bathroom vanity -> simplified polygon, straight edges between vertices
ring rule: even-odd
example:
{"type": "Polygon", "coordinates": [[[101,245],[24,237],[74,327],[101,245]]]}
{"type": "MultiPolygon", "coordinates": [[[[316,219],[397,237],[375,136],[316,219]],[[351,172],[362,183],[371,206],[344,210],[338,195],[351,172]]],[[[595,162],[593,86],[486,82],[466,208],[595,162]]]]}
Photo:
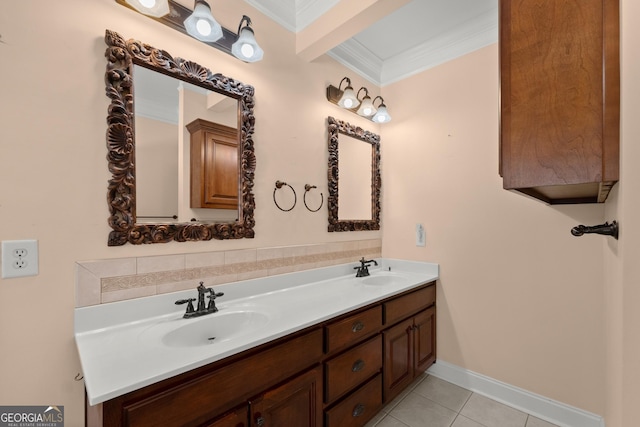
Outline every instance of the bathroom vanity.
{"type": "Polygon", "coordinates": [[[355,277],[354,264],[345,265],[241,282],[218,287],[226,293],[217,302],[220,311],[197,319],[184,319],[175,307],[163,307],[170,314],[154,315],[171,299],[193,296],[195,290],[76,310],[76,338],[86,380],[88,425],[117,426],[341,426],[362,426],[436,360],[435,328],[437,264],[381,259],[367,277],[355,277]],[[118,311],[127,314],[121,323],[111,320],[118,311]],[[131,314],[135,303],[144,305],[138,308],[139,318],[131,314]]]}

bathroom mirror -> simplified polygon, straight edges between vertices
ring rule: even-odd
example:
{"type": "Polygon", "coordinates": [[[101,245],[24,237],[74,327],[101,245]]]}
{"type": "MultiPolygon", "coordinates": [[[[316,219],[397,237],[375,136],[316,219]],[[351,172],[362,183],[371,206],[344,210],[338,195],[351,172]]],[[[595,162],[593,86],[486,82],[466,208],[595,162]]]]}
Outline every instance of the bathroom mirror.
{"type": "Polygon", "coordinates": [[[380,137],[376,134],[328,116],[328,146],[329,150],[328,169],[328,207],[329,211],[328,220],[328,231],[332,232],[343,231],[380,230],[380,202],[381,180],[379,164],[380,160],[380,137]]]}
{"type": "Polygon", "coordinates": [[[167,52],[133,39],[125,40],[118,33],[108,30],[105,34],[107,66],[105,77],[106,93],[110,100],[107,118],[107,130],[108,166],[112,176],[108,186],[107,199],[110,212],[109,223],[112,229],[107,240],[110,247],[129,243],[135,244],[191,241],[254,238],[254,216],[255,202],[252,190],[256,162],[253,141],[254,121],[253,109],[254,103],[254,88],[231,78],[217,74],[191,61],[173,57],[167,52]],[[216,219],[175,222],[169,218],[154,222],[148,218],[138,220],[136,161],[138,154],[136,148],[136,127],[134,98],[136,77],[133,65],[168,76],[230,99],[235,107],[238,141],[238,210],[233,212],[232,219],[216,219]]]}

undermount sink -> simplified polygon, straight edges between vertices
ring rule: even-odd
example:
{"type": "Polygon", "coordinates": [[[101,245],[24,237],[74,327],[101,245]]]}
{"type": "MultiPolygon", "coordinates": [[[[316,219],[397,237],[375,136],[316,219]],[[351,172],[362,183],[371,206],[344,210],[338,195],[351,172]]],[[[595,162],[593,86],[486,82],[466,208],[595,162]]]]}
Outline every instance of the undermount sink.
{"type": "Polygon", "coordinates": [[[371,274],[371,276],[366,277],[361,280],[362,284],[370,286],[380,286],[397,285],[401,285],[408,282],[408,278],[403,275],[392,272],[382,271],[371,274]]]}
{"type": "Polygon", "coordinates": [[[251,333],[266,326],[270,320],[270,316],[263,312],[250,309],[237,309],[227,311],[223,309],[218,312],[193,319],[177,319],[154,325],[141,334],[148,340],[159,341],[165,346],[178,348],[207,346],[222,342],[251,333]]]}

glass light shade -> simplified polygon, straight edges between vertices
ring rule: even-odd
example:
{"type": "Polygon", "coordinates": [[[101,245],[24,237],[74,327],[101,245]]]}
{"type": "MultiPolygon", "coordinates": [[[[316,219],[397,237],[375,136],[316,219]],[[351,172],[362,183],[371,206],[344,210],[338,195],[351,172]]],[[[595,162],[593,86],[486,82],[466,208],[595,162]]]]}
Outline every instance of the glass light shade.
{"type": "Polygon", "coordinates": [[[255,62],[262,59],[264,53],[256,41],[253,30],[250,27],[246,26],[241,29],[235,44],[234,42],[231,49],[233,55],[239,59],[248,62],[255,62]]]}
{"type": "Polygon", "coordinates": [[[213,17],[208,3],[202,0],[196,0],[193,13],[184,21],[185,28],[188,34],[199,40],[207,42],[214,42],[218,40],[223,36],[222,27],[213,17]]]}
{"type": "Polygon", "coordinates": [[[369,96],[365,96],[357,113],[358,114],[365,117],[369,117],[373,116],[376,112],[376,108],[374,107],[371,99],[369,96]]]}
{"type": "Polygon", "coordinates": [[[371,120],[378,123],[386,123],[390,121],[391,117],[388,113],[385,105],[381,104],[378,108],[377,112],[376,113],[372,118],[371,120]]]}
{"type": "Polygon", "coordinates": [[[170,11],[169,7],[168,0],[126,0],[126,3],[132,7],[139,12],[146,15],[158,18],[168,14],[170,11]]]}
{"type": "Polygon", "coordinates": [[[357,98],[355,93],[352,87],[348,86],[344,91],[342,96],[338,102],[338,105],[343,108],[350,109],[356,108],[360,103],[360,102],[357,98]]]}

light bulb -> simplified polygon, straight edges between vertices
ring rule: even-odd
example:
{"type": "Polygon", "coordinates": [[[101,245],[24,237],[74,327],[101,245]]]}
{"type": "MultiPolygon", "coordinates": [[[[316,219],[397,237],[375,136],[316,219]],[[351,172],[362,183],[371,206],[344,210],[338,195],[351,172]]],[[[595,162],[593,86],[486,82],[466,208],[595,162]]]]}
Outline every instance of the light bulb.
{"type": "Polygon", "coordinates": [[[346,99],[344,102],[344,107],[347,108],[351,108],[353,105],[353,101],[350,99],[346,99]]]}
{"type": "Polygon", "coordinates": [[[241,50],[242,55],[245,55],[243,56],[249,58],[252,57],[254,55],[255,51],[252,45],[246,43],[242,45],[241,50]]]}
{"type": "Polygon", "coordinates": [[[196,28],[199,33],[204,36],[207,36],[211,34],[212,28],[211,24],[206,20],[203,19],[199,19],[196,24],[196,28]]]}

